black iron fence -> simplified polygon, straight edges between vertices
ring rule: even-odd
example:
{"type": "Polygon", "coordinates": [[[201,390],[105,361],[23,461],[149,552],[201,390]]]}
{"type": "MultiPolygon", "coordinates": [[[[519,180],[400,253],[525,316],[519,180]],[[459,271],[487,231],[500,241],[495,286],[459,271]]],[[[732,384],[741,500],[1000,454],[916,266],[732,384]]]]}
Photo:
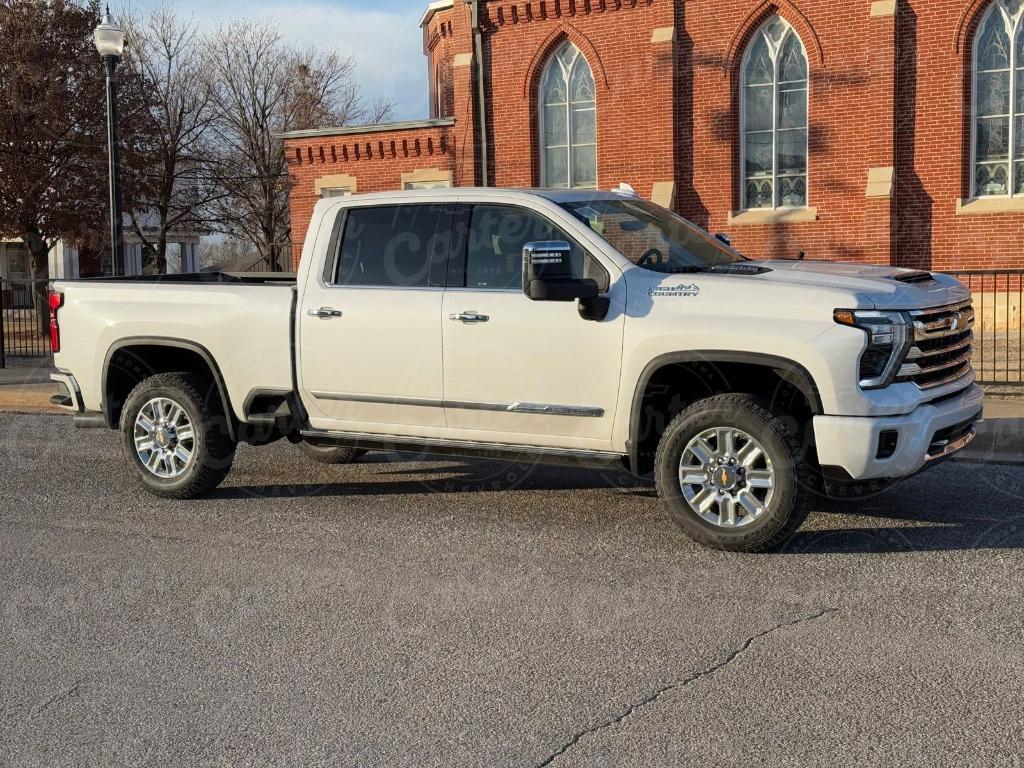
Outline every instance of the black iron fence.
{"type": "Polygon", "coordinates": [[[32,364],[51,355],[49,332],[49,309],[47,299],[48,280],[10,279],[0,279],[0,368],[24,364],[32,364]]]}
{"type": "Polygon", "coordinates": [[[976,318],[975,322],[974,365],[979,381],[984,384],[997,385],[1024,385],[1024,324],[1022,320],[1022,305],[1024,301],[1024,269],[1004,270],[963,270],[948,273],[965,284],[972,293],[976,318]]]}

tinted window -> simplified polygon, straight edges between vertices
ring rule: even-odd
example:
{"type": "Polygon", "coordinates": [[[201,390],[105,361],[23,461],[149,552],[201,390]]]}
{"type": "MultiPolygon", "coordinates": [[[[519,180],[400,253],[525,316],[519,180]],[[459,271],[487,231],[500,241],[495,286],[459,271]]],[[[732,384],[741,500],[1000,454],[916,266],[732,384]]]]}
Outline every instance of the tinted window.
{"type": "Polygon", "coordinates": [[[631,198],[615,199],[595,199],[590,201],[565,203],[563,207],[607,241],[633,263],[651,270],[666,273],[679,273],[703,270],[744,261],[743,257],[717,239],[673,213],[649,201],[631,198]]]}
{"type": "Polygon", "coordinates": [[[448,243],[445,224],[447,215],[444,206],[408,205],[349,209],[346,215],[335,283],[339,285],[366,286],[414,287],[443,286],[448,243]]]}
{"type": "Polygon", "coordinates": [[[607,277],[603,269],[559,227],[544,217],[529,210],[506,206],[478,205],[472,208],[469,227],[465,282],[466,287],[488,289],[522,289],[522,253],[524,245],[530,242],[559,240],[569,242],[572,249],[573,277],[595,279],[603,290],[607,289],[607,277]]]}

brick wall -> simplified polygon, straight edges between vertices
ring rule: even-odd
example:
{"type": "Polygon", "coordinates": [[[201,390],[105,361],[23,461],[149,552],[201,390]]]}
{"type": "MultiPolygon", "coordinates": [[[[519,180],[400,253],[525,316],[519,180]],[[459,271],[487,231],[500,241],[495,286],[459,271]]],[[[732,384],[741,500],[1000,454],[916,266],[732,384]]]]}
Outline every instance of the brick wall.
{"type": "Polygon", "coordinates": [[[489,132],[493,143],[491,179],[497,186],[532,186],[540,184],[538,120],[538,83],[549,54],[567,40],[573,42],[589,60],[596,87],[598,171],[598,187],[607,188],[622,182],[631,183],[641,195],[650,195],[654,181],[674,181],[674,68],[672,43],[651,43],[653,29],[673,26],[674,8],[671,3],[599,0],[553,0],[523,4],[488,2],[485,21],[487,55],[491,64],[489,132]]]}
{"type": "MultiPolygon", "coordinates": [[[[467,167],[461,156],[461,144],[453,127],[428,127],[391,131],[290,139],[285,143],[292,182],[291,200],[292,252],[293,263],[297,266],[302,245],[313,209],[320,196],[316,189],[316,182],[326,175],[351,175],[357,180],[357,194],[401,189],[401,174],[428,168],[452,172],[456,183],[462,180],[467,167]]],[[[472,158],[467,166],[472,175],[472,158]]]]}
{"type": "MultiPolygon", "coordinates": [[[[729,233],[736,247],[754,257],[787,256],[868,261],[939,269],[1024,266],[1024,213],[958,216],[957,201],[968,196],[970,175],[970,52],[975,24],[991,0],[898,0],[897,4],[857,0],[538,0],[529,2],[490,1],[482,5],[490,161],[486,180],[498,186],[533,186],[540,182],[536,85],[549,53],[566,39],[575,43],[589,60],[596,86],[599,187],[608,188],[625,181],[647,197],[658,186],[673,185],[676,209],[710,231],[729,233]],[[774,12],[786,19],[800,35],[809,58],[809,205],[817,210],[816,221],[744,225],[729,215],[739,208],[739,64],[750,36],[774,12]]],[[[398,188],[402,172],[428,166],[450,169],[457,184],[479,183],[482,172],[476,156],[474,90],[469,55],[472,49],[469,7],[458,0],[452,8],[434,13],[425,28],[424,45],[432,90],[442,83],[443,99],[432,98],[432,117],[445,113],[456,120],[452,127],[286,141],[296,184],[292,214],[294,239],[300,243],[315,197],[312,184],[319,175],[344,172],[359,178],[358,192],[398,188]],[[413,138],[420,140],[418,153],[405,149],[413,138]]]]}
{"type": "Polygon", "coordinates": [[[896,260],[902,265],[941,269],[1024,268],[1024,213],[1000,213],[989,215],[956,215],[956,200],[969,197],[971,176],[971,92],[970,59],[975,30],[989,4],[986,0],[913,0],[901,3],[899,18],[900,30],[899,165],[898,172],[899,234],[896,260]]]}

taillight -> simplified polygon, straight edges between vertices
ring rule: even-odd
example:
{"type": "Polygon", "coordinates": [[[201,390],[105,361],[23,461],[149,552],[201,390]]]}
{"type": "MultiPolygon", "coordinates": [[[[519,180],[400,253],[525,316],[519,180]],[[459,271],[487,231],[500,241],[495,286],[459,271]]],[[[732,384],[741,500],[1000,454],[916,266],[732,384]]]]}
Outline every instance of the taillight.
{"type": "Polygon", "coordinates": [[[49,317],[50,321],[49,325],[51,348],[53,353],[60,352],[60,332],[58,318],[58,310],[62,307],[64,300],[64,295],[60,293],[49,292],[49,317]]]}

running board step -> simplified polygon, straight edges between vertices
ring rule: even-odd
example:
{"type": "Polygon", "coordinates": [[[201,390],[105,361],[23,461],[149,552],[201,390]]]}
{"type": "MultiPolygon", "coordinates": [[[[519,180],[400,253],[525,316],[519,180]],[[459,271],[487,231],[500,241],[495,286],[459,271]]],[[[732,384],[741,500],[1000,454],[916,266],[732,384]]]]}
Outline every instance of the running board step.
{"type": "Polygon", "coordinates": [[[456,456],[495,459],[511,459],[527,463],[538,463],[622,469],[627,456],[613,452],[593,451],[532,446],[387,435],[308,429],[301,432],[304,440],[314,445],[331,445],[364,449],[418,453],[429,455],[456,456]]]}

